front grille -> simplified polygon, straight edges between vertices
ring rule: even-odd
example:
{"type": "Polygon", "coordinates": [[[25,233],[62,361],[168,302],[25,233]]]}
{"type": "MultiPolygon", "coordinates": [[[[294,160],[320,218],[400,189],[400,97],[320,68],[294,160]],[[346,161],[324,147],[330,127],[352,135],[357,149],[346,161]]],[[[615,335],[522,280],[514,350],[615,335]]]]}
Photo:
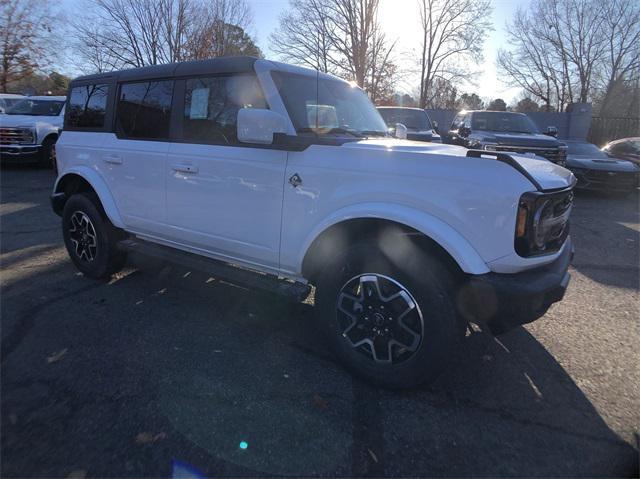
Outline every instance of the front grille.
{"type": "Polygon", "coordinates": [[[575,173],[581,187],[582,186],[597,186],[605,188],[632,188],[638,186],[639,176],[637,172],[617,172],[602,170],[592,170],[587,169],[583,170],[576,170],[575,173]]]}
{"type": "Polygon", "coordinates": [[[6,127],[2,127],[0,130],[0,145],[19,144],[34,144],[33,131],[27,128],[6,127]]]}
{"type": "Polygon", "coordinates": [[[564,163],[566,159],[566,152],[556,147],[548,148],[522,146],[502,145],[492,146],[492,151],[513,152],[519,154],[531,153],[545,158],[546,159],[555,163],[564,163]]]}

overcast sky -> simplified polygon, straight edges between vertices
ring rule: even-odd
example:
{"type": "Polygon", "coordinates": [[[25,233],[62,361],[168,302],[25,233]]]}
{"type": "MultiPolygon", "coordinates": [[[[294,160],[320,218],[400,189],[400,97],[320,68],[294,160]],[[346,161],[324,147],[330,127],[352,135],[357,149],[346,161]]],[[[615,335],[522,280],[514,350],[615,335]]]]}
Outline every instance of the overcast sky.
{"type": "MultiPolygon", "coordinates": [[[[458,85],[460,92],[476,92],[483,98],[502,98],[509,103],[519,94],[519,89],[510,88],[500,81],[500,76],[496,69],[495,61],[497,52],[506,43],[505,23],[512,18],[518,7],[526,7],[532,0],[492,0],[493,7],[492,18],[495,30],[487,34],[485,45],[485,61],[477,67],[480,73],[476,80],[478,86],[458,85]]],[[[398,39],[397,49],[403,68],[408,69],[415,66],[410,60],[412,50],[416,50],[419,42],[420,28],[416,0],[381,0],[379,19],[390,39],[398,39]]],[[[250,32],[254,37],[266,58],[275,59],[269,48],[268,35],[277,27],[279,15],[286,9],[289,0],[247,0],[251,6],[254,18],[254,31],[250,32]]],[[[82,4],[82,0],[62,0],[60,7],[68,18],[77,15],[78,7],[82,4]]],[[[406,81],[400,86],[401,90],[410,91],[416,88],[414,79],[408,76],[406,81]]],[[[67,73],[74,74],[73,69],[61,69],[67,73]]]]}

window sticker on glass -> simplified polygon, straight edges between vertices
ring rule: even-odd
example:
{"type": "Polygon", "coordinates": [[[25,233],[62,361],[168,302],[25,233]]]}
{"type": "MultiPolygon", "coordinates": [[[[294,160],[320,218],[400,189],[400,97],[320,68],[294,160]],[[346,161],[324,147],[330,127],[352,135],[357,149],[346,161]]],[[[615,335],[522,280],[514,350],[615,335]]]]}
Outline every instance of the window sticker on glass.
{"type": "Polygon", "coordinates": [[[306,107],[307,109],[307,118],[308,124],[312,126],[312,128],[320,130],[328,130],[339,126],[335,107],[331,105],[319,105],[307,103],[306,107]]]}
{"type": "Polygon", "coordinates": [[[209,88],[200,88],[198,89],[194,89],[191,94],[190,119],[208,119],[208,113],[209,88]]]}

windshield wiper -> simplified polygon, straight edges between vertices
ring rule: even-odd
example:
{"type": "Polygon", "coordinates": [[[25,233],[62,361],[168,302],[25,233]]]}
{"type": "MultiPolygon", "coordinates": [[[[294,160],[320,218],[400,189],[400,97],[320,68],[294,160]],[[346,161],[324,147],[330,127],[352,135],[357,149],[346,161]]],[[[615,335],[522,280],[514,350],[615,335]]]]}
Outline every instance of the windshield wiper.
{"type": "Polygon", "coordinates": [[[362,135],[366,136],[381,137],[386,137],[390,135],[386,132],[377,130],[365,130],[358,132],[362,135]]]}
{"type": "Polygon", "coordinates": [[[295,130],[299,133],[315,133],[319,135],[338,134],[347,134],[357,138],[362,138],[362,135],[358,132],[354,130],[350,130],[338,127],[329,129],[324,131],[320,134],[317,129],[306,127],[295,130]]]}

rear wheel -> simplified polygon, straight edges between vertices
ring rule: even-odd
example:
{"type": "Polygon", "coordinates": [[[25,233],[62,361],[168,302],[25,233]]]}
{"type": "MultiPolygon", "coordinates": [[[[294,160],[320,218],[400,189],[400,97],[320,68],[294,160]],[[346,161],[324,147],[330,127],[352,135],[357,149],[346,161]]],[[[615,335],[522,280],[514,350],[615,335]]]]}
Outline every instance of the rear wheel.
{"type": "Polygon", "coordinates": [[[454,350],[462,331],[452,297],[454,292],[452,276],[442,262],[435,256],[419,250],[406,264],[398,264],[388,258],[374,243],[363,242],[355,245],[326,266],[317,280],[316,306],[317,320],[339,357],[349,369],[365,379],[386,387],[405,388],[432,381],[443,371],[454,350]]]}
{"type": "Polygon", "coordinates": [[[92,278],[105,278],[122,269],[126,261],[126,255],[117,249],[117,242],[123,238],[123,233],[112,225],[104,213],[95,194],[80,193],[72,195],[65,205],[62,218],[64,242],[70,257],[77,268],[85,275],[92,278]]]}

